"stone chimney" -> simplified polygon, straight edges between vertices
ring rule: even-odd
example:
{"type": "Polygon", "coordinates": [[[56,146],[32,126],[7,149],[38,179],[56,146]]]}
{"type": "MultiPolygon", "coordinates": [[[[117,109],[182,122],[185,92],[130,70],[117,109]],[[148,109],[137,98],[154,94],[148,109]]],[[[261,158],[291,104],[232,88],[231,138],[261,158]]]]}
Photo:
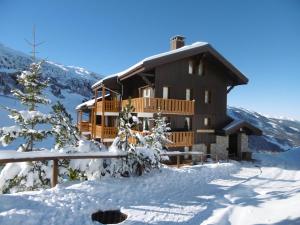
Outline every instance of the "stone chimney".
{"type": "Polygon", "coordinates": [[[170,46],[171,44],[171,50],[177,49],[183,47],[185,45],[184,41],[185,37],[178,35],[175,36],[170,39],[171,41],[170,46]]]}

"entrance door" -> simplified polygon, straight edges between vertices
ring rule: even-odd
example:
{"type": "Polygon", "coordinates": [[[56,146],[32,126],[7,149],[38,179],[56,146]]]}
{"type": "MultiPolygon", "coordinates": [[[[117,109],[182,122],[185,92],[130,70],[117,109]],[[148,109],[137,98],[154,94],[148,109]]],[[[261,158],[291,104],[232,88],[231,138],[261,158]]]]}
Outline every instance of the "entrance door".
{"type": "Polygon", "coordinates": [[[142,93],[143,97],[148,98],[152,98],[154,96],[154,92],[153,88],[149,87],[144,88],[142,89],[142,93]]]}
{"type": "Polygon", "coordinates": [[[151,106],[151,98],[155,97],[154,96],[154,92],[153,88],[149,87],[144,88],[142,89],[142,93],[144,100],[143,99],[144,107],[144,108],[149,109],[151,106]]]}
{"type": "Polygon", "coordinates": [[[232,158],[236,158],[238,155],[238,135],[236,134],[233,134],[229,135],[229,157],[232,158]]]}

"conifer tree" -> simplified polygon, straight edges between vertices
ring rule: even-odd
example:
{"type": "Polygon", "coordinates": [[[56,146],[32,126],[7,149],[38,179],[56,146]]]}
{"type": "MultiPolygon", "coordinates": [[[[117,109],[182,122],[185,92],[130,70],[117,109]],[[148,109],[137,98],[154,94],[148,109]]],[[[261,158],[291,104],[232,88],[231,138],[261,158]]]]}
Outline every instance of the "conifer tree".
{"type": "Polygon", "coordinates": [[[151,130],[149,134],[145,136],[145,141],[148,148],[152,150],[154,158],[155,159],[148,162],[150,167],[158,168],[160,166],[160,162],[162,159],[160,155],[164,150],[165,149],[167,149],[167,145],[173,143],[169,140],[170,134],[171,127],[170,129],[169,124],[170,123],[167,123],[165,118],[163,117],[162,116],[160,111],[155,115],[154,120],[154,125],[151,130]]]}
{"type": "MultiPolygon", "coordinates": [[[[122,110],[119,115],[119,119],[118,134],[113,144],[118,150],[123,151],[128,153],[126,160],[122,159],[121,163],[113,163],[112,168],[114,174],[120,174],[124,176],[129,176],[130,173],[136,172],[138,165],[135,142],[137,142],[136,134],[132,130],[132,128],[137,126],[138,121],[136,117],[132,115],[134,108],[131,103],[131,99],[129,99],[128,103],[122,110]]],[[[120,162],[120,160],[116,160],[113,162],[120,162]]]]}
{"type": "Polygon", "coordinates": [[[0,140],[3,145],[7,145],[13,141],[18,138],[23,138],[25,143],[20,146],[20,151],[32,151],[35,143],[38,141],[41,141],[51,134],[51,130],[47,130],[43,129],[40,125],[49,123],[51,119],[51,115],[43,113],[37,110],[38,106],[41,104],[49,104],[50,100],[45,97],[42,93],[43,89],[47,87],[48,83],[48,80],[43,81],[41,75],[41,67],[43,62],[36,63],[32,63],[30,66],[28,71],[24,71],[18,76],[17,80],[22,87],[22,89],[16,89],[12,90],[12,94],[17,98],[24,107],[24,110],[19,111],[15,109],[4,107],[10,113],[9,118],[13,119],[16,125],[8,127],[4,127],[0,129],[0,140]]]}
{"type": "Polygon", "coordinates": [[[52,106],[53,114],[51,122],[52,126],[52,130],[55,137],[55,141],[56,143],[55,148],[58,149],[67,146],[74,146],[78,145],[78,141],[80,140],[80,136],[77,127],[72,124],[72,118],[70,114],[68,113],[63,104],[62,105],[59,101],[54,105],[52,106]]]}
{"type": "MultiPolygon", "coordinates": [[[[39,141],[43,140],[53,133],[51,129],[47,129],[47,125],[49,125],[52,118],[52,114],[46,114],[38,111],[38,106],[44,104],[49,104],[50,100],[43,95],[43,89],[47,87],[48,83],[48,80],[43,81],[41,75],[41,67],[43,62],[34,63],[30,64],[29,71],[23,71],[17,78],[18,81],[22,88],[23,89],[14,89],[12,93],[20,102],[23,106],[23,110],[19,111],[15,109],[4,107],[10,113],[9,118],[14,119],[15,125],[13,126],[0,128],[0,140],[4,146],[9,144],[18,138],[23,138],[24,142],[17,151],[24,151],[41,150],[39,149],[34,149],[34,144],[39,141]]],[[[14,163],[6,165],[1,172],[0,177],[0,192],[4,193],[8,193],[27,190],[33,190],[45,187],[49,187],[50,183],[49,170],[49,161],[37,162],[16,164],[14,163]]]]}

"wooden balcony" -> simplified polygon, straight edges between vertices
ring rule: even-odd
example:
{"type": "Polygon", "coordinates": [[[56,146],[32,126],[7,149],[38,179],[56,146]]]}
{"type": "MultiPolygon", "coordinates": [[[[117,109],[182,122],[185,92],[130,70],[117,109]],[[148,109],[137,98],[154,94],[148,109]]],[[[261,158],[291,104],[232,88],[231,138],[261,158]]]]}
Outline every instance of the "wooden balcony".
{"type": "MultiPolygon", "coordinates": [[[[142,98],[137,98],[131,99],[131,103],[137,113],[154,113],[160,111],[165,114],[172,114],[189,115],[193,115],[194,113],[194,106],[195,102],[193,101],[184,100],[172,99],[154,98],[150,98],[140,97],[142,98]]],[[[125,107],[129,100],[123,100],[122,103],[122,107],[125,107]]]]}
{"type": "Polygon", "coordinates": [[[87,121],[82,121],[78,123],[77,126],[80,132],[91,132],[91,123],[90,123],[87,121]]]}
{"type": "Polygon", "coordinates": [[[103,138],[102,135],[102,131],[103,127],[99,125],[96,125],[96,136],[97,138],[106,139],[114,139],[117,135],[117,128],[115,127],[104,127],[103,138]]]}
{"type": "Polygon", "coordinates": [[[193,145],[194,141],[194,132],[171,132],[170,140],[174,143],[168,145],[168,147],[188,147],[193,145]]]}
{"type": "MultiPolygon", "coordinates": [[[[194,132],[188,131],[186,132],[171,132],[170,139],[173,143],[168,145],[168,147],[179,147],[192,146],[194,142],[194,132]]],[[[96,138],[107,139],[114,139],[117,135],[117,128],[115,127],[104,127],[104,130],[103,137],[101,136],[103,127],[99,125],[96,125],[96,138]]],[[[91,123],[85,121],[81,121],[78,125],[80,132],[92,132],[92,128],[91,123]]],[[[136,140],[131,139],[130,141],[135,144],[136,144],[136,140]]],[[[140,132],[143,136],[145,134],[141,132],[140,132]]]]}
{"type": "Polygon", "coordinates": [[[112,100],[105,100],[104,103],[104,105],[102,101],[97,102],[97,112],[102,112],[103,104],[104,106],[104,111],[107,112],[119,112],[120,110],[120,101],[112,100]]]}
{"type": "MultiPolygon", "coordinates": [[[[167,146],[170,147],[189,147],[193,145],[194,141],[194,132],[190,131],[188,132],[173,132],[169,133],[171,134],[169,138],[172,142],[172,143],[167,146]]],[[[129,141],[134,144],[136,144],[136,140],[132,138],[129,141]]],[[[145,135],[145,133],[136,131],[133,131],[142,134],[140,135],[145,135]]]]}

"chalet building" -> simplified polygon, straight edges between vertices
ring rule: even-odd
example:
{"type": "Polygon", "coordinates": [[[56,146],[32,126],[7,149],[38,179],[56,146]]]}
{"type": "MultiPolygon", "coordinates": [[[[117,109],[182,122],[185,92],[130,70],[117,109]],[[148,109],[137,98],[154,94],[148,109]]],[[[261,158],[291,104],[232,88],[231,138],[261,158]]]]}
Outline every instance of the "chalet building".
{"type": "Polygon", "coordinates": [[[169,150],[200,151],[215,157],[224,158],[231,156],[240,159],[247,158],[251,155],[248,149],[248,135],[261,135],[261,131],[247,122],[233,119],[227,115],[227,96],[235,86],[248,84],[248,79],[209,44],[204,42],[197,42],[190,45],[185,45],[183,36],[176,36],[171,39],[171,48],[168,52],[148,57],[125,70],[116,74],[108,76],[93,85],[94,98],[77,106],[78,116],[78,126],[80,131],[91,138],[106,143],[112,142],[117,133],[117,118],[121,109],[130,99],[137,116],[142,122],[140,130],[147,130],[151,128],[153,115],[160,110],[170,123],[171,127],[171,139],[173,143],[169,145],[169,150]]]}

